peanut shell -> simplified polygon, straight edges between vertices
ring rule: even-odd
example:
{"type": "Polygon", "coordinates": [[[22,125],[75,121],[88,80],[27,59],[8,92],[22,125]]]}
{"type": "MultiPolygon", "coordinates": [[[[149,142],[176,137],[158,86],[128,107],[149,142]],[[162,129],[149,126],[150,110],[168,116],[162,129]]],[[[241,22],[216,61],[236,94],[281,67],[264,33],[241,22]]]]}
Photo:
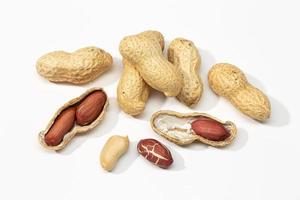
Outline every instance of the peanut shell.
{"type": "Polygon", "coordinates": [[[196,141],[212,146],[217,147],[222,147],[230,144],[235,138],[237,133],[237,129],[234,123],[229,121],[224,122],[208,114],[195,112],[191,113],[186,113],[186,114],[168,110],[163,110],[157,112],[153,114],[150,121],[152,129],[158,134],[171,141],[178,145],[183,146],[188,145],[196,141]],[[215,141],[209,140],[201,136],[194,133],[191,127],[191,123],[200,117],[204,117],[209,118],[218,122],[224,125],[225,129],[230,133],[229,137],[222,141],[215,141]]]}
{"type": "Polygon", "coordinates": [[[56,51],[48,53],[39,58],[36,65],[37,72],[42,76],[50,81],[55,82],[63,82],[75,84],[82,84],[87,83],[92,81],[98,77],[107,70],[111,68],[113,60],[111,55],[103,50],[99,48],[95,47],[86,47],[77,50],[76,52],[70,53],[63,51],[56,51]]]}
{"type": "Polygon", "coordinates": [[[45,130],[41,131],[38,136],[40,144],[45,148],[51,150],[60,150],[66,147],[66,146],[72,139],[76,134],[80,134],[85,133],[94,128],[102,121],[106,112],[108,105],[109,105],[108,98],[107,98],[104,106],[102,111],[98,117],[90,124],[83,126],[78,125],[75,123],[74,127],[66,134],[65,135],[62,141],[59,145],[55,146],[50,146],[45,143],[45,136],[48,132],[48,131],[52,126],[55,120],[60,114],[63,111],[67,108],[74,106],[80,102],[87,96],[91,93],[98,90],[103,92],[106,94],[104,90],[101,88],[93,88],[89,89],[81,95],[80,96],[73,99],[64,104],[63,106],[58,109],[52,118],[49,122],[45,130]]]}
{"type": "Polygon", "coordinates": [[[198,103],[202,95],[203,89],[203,85],[199,75],[199,71],[201,60],[199,53],[197,49],[192,41],[182,38],[178,38],[173,40],[170,44],[168,51],[168,60],[176,66],[180,70],[183,77],[183,87],[177,98],[182,102],[188,106],[194,105],[198,103]]]}
{"type": "Polygon", "coordinates": [[[145,82],[155,89],[162,92],[167,96],[177,96],[180,92],[183,86],[182,76],[178,68],[176,67],[165,58],[161,50],[160,44],[156,42],[144,35],[134,35],[125,37],[120,43],[119,50],[123,57],[124,58],[135,64],[137,70],[139,71],[145,82]]]}
{"type": "MultiPolygon", "coordinates": [[[[118,103],[122,110],[126,113],[133,116],[142,113],[144,109],[149,96],[150,90],[148,84],[144,81],[139,72],[136,68],[135,64],[123,58],[123,64],[124,68],[119,82],[117,90],[117,97],[118,103]]],[[[154,40],[152,42],[158,42],[163,50],[164,47],[164,39],[162,34],[156,31],[146,31],[139,34],[154,40]]]]}
{"type": "Polygon", "coordinates": [[[228,100],[239,110],[246,115],[254,119],[259,121],[263,121],[267,120],[270,116],[271,112],[271,107],[270,102],[267,96],[261,91],[249,83],[244,73],[240,69],[233,65],[226,63],[220,63],[214,65],[210,70],[208,76],[208,80],[210,88],[218,95],[225,97],[228,100]]]}

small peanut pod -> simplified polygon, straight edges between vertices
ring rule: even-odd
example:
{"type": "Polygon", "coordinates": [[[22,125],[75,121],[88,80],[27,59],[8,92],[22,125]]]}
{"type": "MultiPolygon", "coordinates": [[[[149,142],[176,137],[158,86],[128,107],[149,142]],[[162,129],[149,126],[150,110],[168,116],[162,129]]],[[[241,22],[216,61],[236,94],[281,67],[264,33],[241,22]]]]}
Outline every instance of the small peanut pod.
{"type": "Polygon", "coordinates": [[[216,94],[224,97],[230,101],[236,108],[246,115],[254,119],[259,121],[263,121],[267,120],[270,116],[271,112],[271,107],[270,102],[267,96],[261,91],[255,87],[248,83],[247,79],[244,73],[240,69],[233,65],[225,63],[220,63],[214,65],[210,70],[208,76],[208,80],[210,87],[216,94]]]}
{"type": "Polygon", "coordinates": [[[106,143],[103,148],[100,155],[100,163],[103,169],[104,169],[107,171],[112,171],[120,157],[127,152],[129,145],[129,141],[128,136],[122,137],[124,136],[113,135],[115,136],[111,136],[106,143]]]}
{"type": "Polygon", "coordinates": [[[101,122],[104,117],[108,103],[107,97],[104,91],[100,88],[93,88],[88,90],[80,96],[71,100],[65,104],[55,113],[53,117],[48,124],[45,130],[40,132],[39,137],[39,141],[43,147],[52,150],[60,150],[64,148],[72,139],[75,135],[80,133],[84,133],[94,128],[101,122]]]}
{"type": "Polygon", "coordinates": [[[183,87],[177,98],[182,102],[188,106],[194,105],[198,103],[202,95],[203,89],[203,85],[199,75],[199,71],[201,60],[199,53],[197,49],[192,41],[181,38],[177,38],[171,42],[168,51],[168,57],[169,61],[179,68],[183,77],[183,87]]]}
{"type": "MultiPolygon", "coordinates": [[[[145,107],[150,91],[150,89],[137,70],[135,65],[126,59],[123,59],[123,63],[124,67],[123,72],[120,79],[117,90],[117,97],[118,103],[122,110],[128,114],[133,116],[142,113],[145,107]]],[[[162,34],[156,31],[146,31],[139,34],[154,40],[152,42],[158,42],[163,50],[164,46],[164,39],[162,34]]]]}
{"type": "Polygon", "coordinates": [[[103,50],[99,48],[95,47],[86,47],[78,50],[72,53],[70,53],[63,51],[56,51],[48,53],[39,58],[36,65],[37,72],[44,77],[50,81],[55,82],[65,82],[75,84],[82,84],[87,83],[92,81],[106,71],[111,68],[113,60],[111,55],[103,50]]]}
{"type": "Polygon", "coordinates": [[[175,143],[179,145],[187,145],[192,143],[198,141],[211,146],[217,147],[221,147],[225,146],[229,144],[233,141],[235,137],[237,132],[237,128],[231,121],[223,122],[207,114],[194,112],[195,113],[187,113],[185,114],[167,110],[163,110],[157,112],[152,115],[151,122],[152,129],[158,134],[175,143]]]}
{"type": "Polygon", "coordinates": [[[123,57],[133,63],[136,67],[140,74],[146,82],[148,84],[153,88],[164,93],[167,96],[177,96],[180,92],[183,86],[182,76],[178,68],[168,61],[163,55],[160,44],[152,41],[154,40],[143,35],[134,35],[125,37],[120,43],[119,50],[123,57]]]}
{"type": "Polygon", "coordinates": [[[143,139],[138,143],[137,148],[138,152],[149,161],[153,164],[158,166],[161,168],[165,169],[169,167],[173,162],[173,159],[171,153],[167,147],[158,141],[154,139],[143,139]]]}

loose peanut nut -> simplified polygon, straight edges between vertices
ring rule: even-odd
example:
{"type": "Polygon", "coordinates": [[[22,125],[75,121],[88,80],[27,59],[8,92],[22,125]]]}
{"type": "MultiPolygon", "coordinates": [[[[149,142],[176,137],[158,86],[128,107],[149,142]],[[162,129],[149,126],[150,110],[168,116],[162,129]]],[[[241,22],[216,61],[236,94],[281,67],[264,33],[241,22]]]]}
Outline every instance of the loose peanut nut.
{"type": "Polygon", "coordinates": [[[113,61],[111,55],[103,50],[96,47],[85,47],[87,48],[82,48],[72,53],[70,53],[63,51],[56,51],[46,54],[39,58],[36,65],[37,71],[40,75],[53,82],[66,82],[76,84],[82,84],[87,83],[95,79],[99,76],[106,71],[111,68],[113,61]]]}
{"type": "Polygon", "coordinates": [[[187,145],[197,141],[216,147],[220,147],[225,146],[231,143],[235,137],[237,132],[237,128],[231,121],[223,122],[207,114],[194,112],[185,114],[167,110],[163,110],[157,112],[152,115],[151,122],[152,129],[158,134],[175,143],[179,145],[187,145]]]}
{"type": "Polygon", "coordinates": [[[158,141],[154,139],[143,139],[142,141],[141,139],[137,146],[137,149],[140,154],[153,164],[165,169],[169,167],[173,162],[173,159],[171,153],[167,147],[158,141]]]}
{"type": "Polygon", "coordinates": [[[72,139],[76,134],[84,133],[94,128],[101,122],[104,117],[108,103],[107,95],[105,93],[101,88],[91,88],[84,93],[80,96],[71,100],[63,105],[54,115],[48,124],[45,130],[41,131],[39,134],[39,141],[41,145],[47,149],[54,150],[60,150],[64,148],[72,139]],[[76,124],[76,117],[79,120],[76,124]]]}
{"type": "Polygon", "coordinates": [[[100,91],[95,91],[87,96],[77,107],[76,112],[76,123],[79,125],[83,126],[87,125],[91,123],[99,116],[102,111],[107,98],[104,92],[100,91]]]}
{"type": "Polygon", "coordinates": [[[162,92],[167,96],[177,96],[180,92],[183,86],[182,76],[178,68],[176,67],[165,58],[161,50],[161,47],[159,43],[152,41],[154,40],[143,35],[134,35],[125,37],[121,42],[119,48],[120,52],[124,58],[135,64],[136,68],[147,84],[148,84],[155,89],[162,92]]]}
{"type": "Polygon", "coordinates": [[[216,141],[222,141],[229,137],[230,135],[226,129],[225,129],[224,125],[219,122],[215,120],[203,117],[200,118],[192,122],[191,126],[193,131],[198,135],[199,135],[209,140],[216,141]]]}
{"type": "Polygon", "coordinates": [[[179,68],[183,77],[183,87],[177,98],[182,102],[188,106],[194,105],[198,103],[202,95],[203,89],[203,85],[199,75],[199,70],[201,59],[199,53],[197,49],[192,41],[181,38],[177,38],[171,42],[168,51],[168,57],[169,61],[179,68]]]}
{"type": "Polygon", "coordinates": [[[67,133],[73,128],[75,121],[75,107],[71,107],[61,112],[61,114],[55,120],[53,124],[45,136],[45,143],[50,146],[55,146],[61,143],[62,140],[66,133],[67,133]]]}
{"type": "MultiPolygon", "coordinates": [[[[124,58],[123,59],[124,69],[119,82],[117,90],[117,99],[119,105],[123,111],[130,115],[137,115],[143,112],[150,92],[150,89],[147,83],[144,81],[139,72],[136,68],[135,64],[124,58]]],[[[139,34],[151,39],[155,42],[159,43],[162,49],[164,48],[164,39],[162,34],[156,31],[146,31],[139,34]]]]}
{"type": "Polygon", "coordinates": [[[100,155],[100,163],[103,169],[104,169],[107,171],[112,171],[115,166],[117,162],[122,155],[127,152],[129,145],[129,141],[128,136],[122,137],[124,136],[120,136],[116,135],[115,136],[111,136],[106,143],[103,148],[100,155]]]}
{"type": "Polygon", "coordinates": [[[270,102],[267,96],[261,91],[250,84],[248,82],[244,73],[240,69],[233,65],[226,63],[220,63],[214,65],[210,70],[208,76],[208,80],[210,87],[216,94],[224,97],[230,101],[233,105],[243,113],[248,116],[254,119],[259,121],[263,121],[267,120],[270,116],[271,112],[271,107],[270,102]]]}

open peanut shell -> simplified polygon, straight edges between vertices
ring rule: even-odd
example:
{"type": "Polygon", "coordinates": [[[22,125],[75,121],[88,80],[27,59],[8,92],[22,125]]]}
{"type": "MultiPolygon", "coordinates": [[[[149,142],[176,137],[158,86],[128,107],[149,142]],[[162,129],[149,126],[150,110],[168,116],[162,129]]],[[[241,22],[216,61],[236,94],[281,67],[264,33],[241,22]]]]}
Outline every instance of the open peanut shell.
{"type": "Polygon", "coordinates": [[[163,110],[157,112],[153,114],[150,122],[153,130],[158,134],[164,137],[174,143],[181,146],[188,145],[196,141],[212,146],[217,147],[222,147],[227,145],[231,143],[235,138],[237,133],[237,129],[234,123],[229,121],[224,122],[210,115],[204,113],[200,113],[196,112],[183,114],[178,112],[167,110],[163,110]],[[196,134],[193,130],[191,124],[193,122],[201,117],[210,119],[222,124],[227,131],[230,135],[225,139],[221,141],[213,141],[196,134]]]}
{"type": "Polygon", "coordinates": [[[102,121],[106,112],[107,108],[109,104],[107,95],[103,89],[101,88],[96,88],[98,87],[89,89],[81,95],[80,96],[73,99],[64,104],[63,106],[58,109],[52,118],[49,122],[45,130],[41,131],[38,136],[40,144],[47,149],[52,150],[60,150],[64,148],[72,139],[76,134],[78,134],[85,133],[94,128],[102,121]],[[45,137],[49,130],[52,126],[59,115],[66,109],[73,106],[76,107],[86,96],[96,91],[102,91],[106,96],[107,97],[105,103],[101,112],[95,120],[91,123],[87,125],[83,126],[81,126],[75,123],[72,129],[64,135],[63,139],[59,145],[53,146],[48,145],[45,141],[45,137]]]}

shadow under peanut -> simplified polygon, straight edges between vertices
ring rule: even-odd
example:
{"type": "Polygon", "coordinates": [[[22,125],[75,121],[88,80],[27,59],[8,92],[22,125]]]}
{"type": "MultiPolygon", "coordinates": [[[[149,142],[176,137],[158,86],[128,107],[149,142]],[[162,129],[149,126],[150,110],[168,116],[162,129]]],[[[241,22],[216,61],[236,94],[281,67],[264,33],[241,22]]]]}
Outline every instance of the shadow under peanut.
{"type": "Polygon", "coordinates": [[[104,117],[100,124],[93,129],[87,132],[81,134],[77,134],[70,142],[65,148],[57,152],[62,154],[65,155],[69,155],[77,149],[82,145],[88,140],[95,138],[98,138],[110,133],[117,123],[118,122],[120,109],[118,108],[117,101],[115,97],[110,97],[109,100],[109,105],[106,112],[104,117]]]}
{"type": "Polygon", "coordinates": [[[238,128],[236,137],[232,142],[232,143],[220,149],[235,151],[237,151],[241,149],[246,146],[248,139],[248,132],[243,128],[238,128]]]}
{"type": "Polygon", "coordinates": [[[207,76],[210,69],[216,62],[215,58],[214,57],[209,51],[204,49],[198,48],[199,53],[201,58],[201,64],[199,72],[199,74],[202,80],[203,84],[203,92],[200,100],[197,105],[192,106],[191,108],[198,111],[207,111],[215,107],[219,101],[219,97],[216,95],[214,93],[209,87],[207,76]]]}
{"type": "Polygon", "coordinates": [[[260,80],[259,80],[252,75],[248,74],[246,74],[248,81],[253,85],[264,92],[268,97],[270,101],[271,107],[271,114],[270,119],[269,119],[264,123],[263,124],[271,126],[279,127],[288,125],[290,122],[290,114],[284,104],[275,98],[267,94],[265,88],[260,80]]]}

